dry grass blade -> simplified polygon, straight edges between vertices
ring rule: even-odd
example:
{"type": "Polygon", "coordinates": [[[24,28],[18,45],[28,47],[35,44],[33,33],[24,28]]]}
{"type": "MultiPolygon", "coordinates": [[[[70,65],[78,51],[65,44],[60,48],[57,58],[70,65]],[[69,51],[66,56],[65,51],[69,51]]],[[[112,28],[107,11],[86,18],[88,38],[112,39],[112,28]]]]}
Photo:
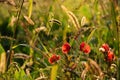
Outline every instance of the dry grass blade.
{"type": "Polygon", "coordinates": [[[42,26],[41,27],[35,28],[34,32],[35,31],[37,33],[39,33],[41,31],[46,31],[48,29],[46,27],[42,26]]]}
{"type": "Polygon", "coordinates": [[[8,3],[13,6],[16,6],[16,4],[14,0],[7,0],[8,3]]]}
{"type": "Polygon", "coordinates": [[[59,20],[55,19],[51,19],[49,22],[57,23],[57,24],[61,25],[61,22],[59,20]]]}
{"type": "Polygon", "coordinates": [[[92,70],[93,68],[94,72],[98,73],[100,80],[102,80],[104,75],[101,69],[97,63],[93,60],[89,58],[88,57],[89,64],[92,70]]]}
{"type": "Polygon", "coordinates": [[[13,40],[17,40],[13,38],[8,36],[0,36],[0,39],[4,39],[13,40]]]}
{"type": "Polygon", "coordinates": [[[81,26],[83,26],[83,27],[87,25],[88,25],[88,21],[84,15],[81,20],[81,26]]]}
{"type": "Polygon", "coordinates": [[[13,67],[17,70],[19,71],[20,69],[17,62],[12,62],[8,67],[8,69],[13,68],[13,67]]]}
{"type": "Polygon", "coordinates": [[[4,73],[6,69],[6,53],[3,52],[0,56],[0,72],[4,73]]]}
{"type": "Polygon", "coordinates": [[[64,6],[62,5],[61,7],[67,14],[71,20],[76,29],[79,30],[80,28],[79,22],[75,15],[64,6]]]}
{"type": "Polygon", "coordinates": [[[73,23],[75,27],[79,30],[80,26],[78,20],[74,14],[70,11],[68,11],[68,14],[73,23]]]}
{"type": "Polygon", "coordinates": [[[29,17],[25,16],[24,15],[25,20],[31,25],[34,25],[35,24],[29,17]]]}
{"type": "Polygon", "coordinates": [[[34,80],[47,80],[47,77],[42,73],[40,73],[40,77],[39,77],[34,80]]]}
{"type": "Polygon", "coordinates": [[[14,58],[18,58],[25,59],[30,59],[31,57],[25,54],[21,53],[16,53],[18,54],[14,54],[14,58]]]}
{"type": "Polygon", "coordinates": [[[11,20],[9,24],[9,26],[14,26],[16,21],[17,21],[17,19],[14,15],[13,17],[12,15],[11,20]]]}
{"type": "Polygon", "coordinates": [[[48,78],[46,77],[38,77],[38,78],[34,80],[46,80],[48,78]]]}
{"type": "Polygon", "coordinates": [[[30,76],[30,70],[32,69],[28,68],[27,67],[26,72],[27,76],[30,76]]]}
{"type": "Polygon", "coordinates": [[[0,45],[0,73],[4,73],[6,69],[6,53],[1,44],[0,45]]]}
{"type": "Polygon", "coordinates": [[[82,80],[86,80],[85,79],[86,74],[90,68],[89,67],[88,63],[86,62],[82,62],[82,63],[85,67],[86,68],[82,71],[81,76],[82,80]]]}

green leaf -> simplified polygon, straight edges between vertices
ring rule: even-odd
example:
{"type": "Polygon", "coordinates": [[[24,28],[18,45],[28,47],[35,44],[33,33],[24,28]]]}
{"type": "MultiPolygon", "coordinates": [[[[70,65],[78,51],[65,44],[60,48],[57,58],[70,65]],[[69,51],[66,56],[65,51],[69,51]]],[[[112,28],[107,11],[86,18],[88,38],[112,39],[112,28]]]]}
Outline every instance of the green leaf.
{"type": "Polygon", "coordinates": [[[51,75],[51,79],[49,80],[56,80],[57,72],[58,68],[58,64],[56,64],[52,66],[51,75]]]}
{"type": "Polygon", "coordinates": [[[21,80],[25,75],[25,74],[24,70],[19,70],[21,71],[16,71],[15,74],[15,79],[17,80],[21,80]]]}
{"type": "Polygon", "coordinates": [[[46,47],[42,42],[41,40],[40,42],[46,53],[47,52],[48,54],[48,51],[46,47]]]}
{"type": "Polygon", "coordinates": [[[4,51],[5,52],[1,44],[0,45],[0,53],[1,55],[4,51]]]}
{"type": "Polygon", "coordinates": [[[19,44],[12,47],[12,49],[14,49],[20,46],[31,47],[29,45],[25,44],[19,44]]]}
{"type": "Polygon", "coordinates": [[[29,0],[29,6],[28,13],[29,19],[31,16],[32,12],[32,8],[33,0],[29,0]]]}
{"type": "Polygon", "coordinates": [[[15,79],[16,80],[33,80],[31,77],[31,76],[26,75],[23,69],[18,70],[20,71],[16,71],[14,75],[15,79]]]}
{"type": "Polygon", "coordinates": [[[94,29],[90,34],[87,39],[87,43],[89,43],[92,37],[93,36],[96,29],[94,29]]]}

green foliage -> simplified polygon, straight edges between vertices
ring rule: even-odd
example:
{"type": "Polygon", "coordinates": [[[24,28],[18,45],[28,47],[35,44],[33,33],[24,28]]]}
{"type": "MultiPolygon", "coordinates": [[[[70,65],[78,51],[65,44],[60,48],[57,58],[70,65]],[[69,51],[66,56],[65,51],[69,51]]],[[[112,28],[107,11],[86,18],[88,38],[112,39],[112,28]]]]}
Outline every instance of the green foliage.
{"type": "Polygon", "coordinates": [[[32,13],[32,8],[33,0],[29,0],[29,7],[28,11],[29,9],[28,13],[29,19],[31,17],[32,13]]]}
{"type": "Polygon", "coordinates": [[[14,78],[15,76],[15,80],[33,80],[31,77],[26,75],[24,71],[25,70],[20,69],[19,71],[15,71],[14,78]]]}
{"type": "Polygon", "coordinates": [[[0,55],[5,52],[4,49],[0,43],[0,55]]]}
{"type": "Polygon", "coordinates": [[[92,30],[88,37],[87,42],[89,43],[92,38],[94,34],[96,29],[92,30]]]}
{"type": "Polygon", "coordinates": [[[119,62],[120,54],[120,28],[119,30],[120,24],[120,9],[119,0],[27,0],[29,1],[23,0],[5,0],[5,2],[0,1],[0,38],[0,66],[7,68],[2,72],[0,70],[0,79],[13,80],[52,80],[70,80],[70,78],[73,80],[92,80],[99,79],[103,80],[110,79],[114,78],[119,80],[120,71],[118,71],[120,67],[120,60],[119,62]],[[111,48],[110,50],[114,52],[115,58],[112,62],[107,62],[104,57],[105,54],[99,51],[100,48],[103,43],[108,43],[111,48]],[[81,42],[87,42],[90,46],[91,50],[90,54],[86,54],[79,50],[81,42]],[[63,54],[62,45],[67,42],[70,43],[71,48],[68,54],[63,54]],[[54,63],[56,64],[50,64],[49,59],[53,53],[61,56],[59,60],[54,63]],[[4,57],[1,56],[4,52],[4,57]]]}
{"type": "Polygon", "coordinates": [[[57,64],[52,66],[51,75],[51,79],[49,80],[56,80],[57,75],[58,65],[57,64]]]}

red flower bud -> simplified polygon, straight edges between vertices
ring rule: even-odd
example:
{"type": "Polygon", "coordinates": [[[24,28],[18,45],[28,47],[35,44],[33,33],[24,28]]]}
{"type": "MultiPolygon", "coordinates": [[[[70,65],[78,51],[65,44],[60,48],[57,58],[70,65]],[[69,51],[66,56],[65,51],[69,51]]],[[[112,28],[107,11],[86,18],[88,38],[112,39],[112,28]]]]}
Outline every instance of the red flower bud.
{"type": "Polygon", "coordinates": [[[105,43],[102,45],[102,48],[105,50],[102,52],[108,52],[110,49],[109,45],[105,43]]]}
{"type": "Polygon", "coordinates": [[[84,42],[83,41],[80,45],[80,51],[82,51],[87,54],[89,54],[91,50],[90,46],[86,43],[84,42]]]}
{"type": "Polygon", "coordinates": [[[112,51],[108,51],[107,56],[107,61],[113,61],[114,57],[114,53],[112,51]]]}
{"type": "Polygon", "coordinates": [[[49,63],[53,64],[59,60],[60,58],[60,56],[55,54],[53,54],[49,59],[49,63]]]}
{"type": "Polygon", "coordinates": [[[62,48],[62,52],[66,54],[69,52],[71,47],[69,43],[64,43],[66,44],[63,44],[62,48]]]}

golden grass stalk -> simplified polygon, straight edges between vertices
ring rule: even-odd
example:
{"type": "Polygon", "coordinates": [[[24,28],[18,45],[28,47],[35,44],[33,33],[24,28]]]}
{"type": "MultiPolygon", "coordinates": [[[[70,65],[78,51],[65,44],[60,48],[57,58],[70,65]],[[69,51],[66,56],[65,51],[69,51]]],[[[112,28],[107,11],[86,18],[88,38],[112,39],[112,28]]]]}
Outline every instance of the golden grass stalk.
{"type": "Polygon", "coordinates": [[[97,63],[93,60],[89,58],[87,59],[89,62],[89,66],[90,64],[91,70],[92,68],[94,72],[98,73],[100,80],[102,80],[104,76],[104,75],[101,69],[97,63]]]}
{"type": "Polygon", "coordinates": [[[83,16],[81,20],[81,25],[82,27],[88,25],[89,23],[85,16],[83,16]]]}
{"type": "Polygon", "coordinates": [[[36,33],[39,33],[41,31],[46,31],[48,29],[46,27],[42,26],[39,27],[34,29],[35,34],[36,33]]]}
{"type": "Polygon", "coordinates": [[[14,53],[14,58],[19,58],[24,59],[28,59],[32,58],[28,55],[21,53],[16,53],[15,55],[14,53]]]}
{"type": "Polygon", "coordinates": [[[32,25],[36,24],[34,23],[33,20],[26,16],[24,16],[25,20],[31,25],[32,25]]]}
{"type": "Polygon", "coordinates": [[[70,19],[77,30],[81,29],[80,28],[79,22],[75,15],[64,6],[62,4],[61,7],[66,13],[70,19]]]}
{"type": "Polygon", "coordinates": [[[85,78],[86,73],[89,71],[93,73],[94,74],[96,75],[93,77],[97,76],[97,79],[102,80],[103,80],[104,76],[104,74],[101,69],[99,65],[93,60],[91,58],[85,57],[80,57],[87,60],[89,62],[85,63],[87,62],[83,62],[83,64],[85,67],[85,68],[82,73],[81,76],[82,79],[84,80],[85,78]]]}
{"type": "Polygon", "coordinates": [[[88,72],[90,68],[87,62],[84,62],[82,63],[85,67],[86,68],[82,71],[81,76],[82,80],[85,80],[86,73],[88,72]]]}
{"type": "Polygon", "coordinates": [[[0,64],[0,72],[4,73],[6,69],[6,53],[2,53],[1,55],[0,64]]]}

